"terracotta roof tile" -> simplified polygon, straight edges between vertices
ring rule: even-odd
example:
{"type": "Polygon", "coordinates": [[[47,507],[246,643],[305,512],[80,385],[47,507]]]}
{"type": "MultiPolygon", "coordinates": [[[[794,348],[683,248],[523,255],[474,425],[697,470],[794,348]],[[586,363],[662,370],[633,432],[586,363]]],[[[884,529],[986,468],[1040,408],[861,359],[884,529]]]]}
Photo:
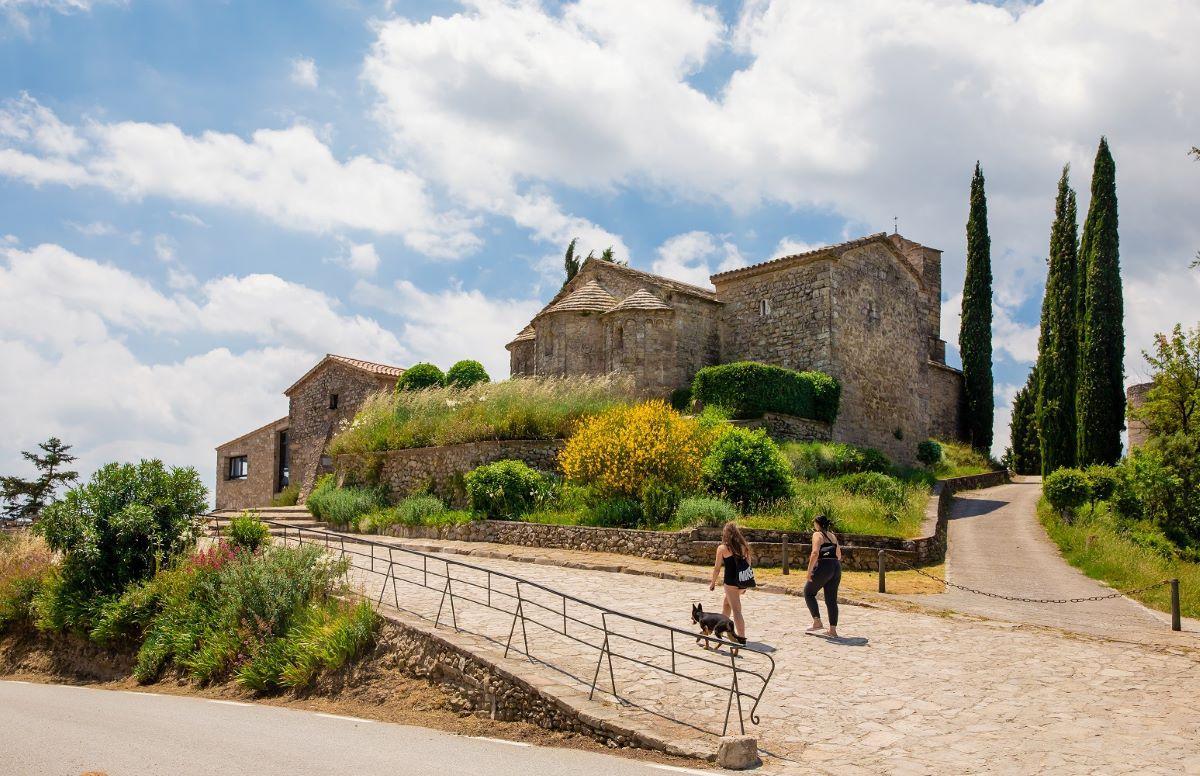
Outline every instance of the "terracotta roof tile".
{"type": "Polygon", "coordinates": [[[674,309],[644,288],[642,288],[627,297],[614,307],[608,310],[605,314],[621,311],[641,310],[652,311],[669,311],[674,309]]]}
{"type": "Polygon", "coordinates": [[[652,285],[673,290],[682,293],[702,298],[711,301],[718,301],[715,291],[632,268],[625,265],[608,262],[595,258],[587,260],[584,265],[594,262],[599,264],[606,269],[640,279],[652,285]]]}
{"type": "Polygon", "coordinates": [[[887,233],[881,232],[852,240],[811,250],[806,252],[781,257],[740,268],[714,274],[710,278],[714,283],[719,279],[724,280],[747,274],[754,274],[764,269],[780,267],[829,253],[840,253],[853,248],[883,239],[887,241],[887,233]]]}
{"type": "Polygon", "coordinates": [[[399,367],[372,362],[334,354],[328,354],[283,392],[288,396],[293,390],[307,379],[326,363],[333,361],[370,374],[382,377],[399,377],[405,370],[399,367]]]}
{"type": "Polygon", "coordinates": [[[507,345],[512,345],[519,342],[530,341],[535,340],[536,334],[534,327],[532,325],[528,325],[507,345]]]}

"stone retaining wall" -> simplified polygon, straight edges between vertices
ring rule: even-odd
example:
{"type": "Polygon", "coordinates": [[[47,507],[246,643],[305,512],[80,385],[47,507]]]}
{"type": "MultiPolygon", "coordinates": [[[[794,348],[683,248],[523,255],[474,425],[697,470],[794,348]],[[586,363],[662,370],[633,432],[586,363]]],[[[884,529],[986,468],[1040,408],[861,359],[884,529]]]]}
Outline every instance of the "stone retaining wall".
{"type": "MultiPolygon", "coordinates": [[[[436,539],[623,554],[656,560],[704,565],[710,562],[720,538],[719,528],[697,528],[674,531],[661,531],[557,525],[490,520],[439,528],[423,526],[394,526],[392,534],[407,538],[436,539]]],[[[846,568],[854,570],[874,570],[877,566],[877,551],[882,548],[901,552],[904,559],[919,565],[941,563],[945,559],[948,514],[953,494],[958,491],[995,486],[1009,481],[1009,472],[1001,471],[939,481],[927,504],[926,516],[920,537],[909,539],[869,535],[843,535],[843,561],[846,568]]],[[[811,533],[805,532],[756,529],[744,529],[755,555],[755,564],[764,567],[781,566],[782,542],[785,533],[788,539],[790,565],[799,569],[806,563],[811,533]]]]}
{"type": "Polygon", "coordinates": [[[374,453],[342,455],[335,461],[339,482],[376,482],[386,485],[395,501],[418,492],[432,492],[456,507],[466,506],[463,476],[477,466],[503,459],[521,460],[537,470],[556,471],[558,454],[563,444],[562,440],[492,440],[434,447],[415,448],[374,453]]]}

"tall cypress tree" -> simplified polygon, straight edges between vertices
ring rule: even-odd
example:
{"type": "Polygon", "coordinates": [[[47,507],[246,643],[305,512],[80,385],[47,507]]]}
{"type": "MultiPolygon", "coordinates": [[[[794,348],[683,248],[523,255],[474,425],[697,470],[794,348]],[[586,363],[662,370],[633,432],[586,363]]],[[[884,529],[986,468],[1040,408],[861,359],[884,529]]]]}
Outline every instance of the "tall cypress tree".
{"type": "Polygon", "coordinates": [[[1125,401],[1123,386],[1124,331],[1123,322],[1123,301],[1119,260],[1118,215],[1114,163],[1106,139],[1102,138],[1096,155],[1091,186],[1091,195],[1078,264],[1084,314],[1080,322],[1077,385],[1077,464],[1116,463],[1121,453],[1121,431],[1124,427],[1125,401]]]}
{"type": "Polygon", "coordinates": [[[1028,377],[1026,385],[1014,395],[1010,428],[1012,459],[1012,469],[1019,474],[1038,474],[1042,469],[1036,411],[1036,396],[1040,370],[1036,363],[1028,377]]]}
{"type": "Polygon", "coordinates": [[[967,236],[966,274],[962,301],[959,344],[964,376],[965,424],[968,442],[976,449],[985,452],[990,450],[993,434],[992,315],[992,277],[990,263],[990,238],[988,233],[986,196],[982,171],[977,161],[971,183],[970,212],[966,228],[967,236]]]}
{"type": "Polygon", "coordinates": [[[1073,466],[1076,459],[1076,359],[1078,340],[1076,322],[1077,229],[1075,192],[1069,186],[1069,164],[1063,170],[1059,183],[1049,249],[1047,281],[1043,303],[1038,353],[1038,383],[1036,387],[1036,412],[1042,474],[1047,474],[1059,468],[1073,466]]]}

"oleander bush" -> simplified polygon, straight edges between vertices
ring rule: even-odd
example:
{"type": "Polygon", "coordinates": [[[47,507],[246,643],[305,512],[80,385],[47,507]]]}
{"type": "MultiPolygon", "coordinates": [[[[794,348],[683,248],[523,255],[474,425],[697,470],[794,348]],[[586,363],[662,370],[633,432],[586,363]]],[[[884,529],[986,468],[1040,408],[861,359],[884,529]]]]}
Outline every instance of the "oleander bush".
{"type": "Polygon", "coordinates": [[[637,500],[649,482],[668,483],[682,493],[693,493],[700,490],[703,480],[703,460],[722,430],[716,425],[682,415],[659,399],[632,405],[618,405],[581,421],[576,432],[567,440],[559,460],[566,479],[571,483],[593,486],[602,496],[637,500]]]}
{"type": "Polygon", "coordinates": [[[331,455],[356,454],[488,440],[535,439],[557,439],[569,436],[582,419],[628,401],[635,395],[632,383],[619,375],[598,377],[516,378],[494,383],[479,383],[465,389],[450,387],[377,394],[367,399],[355,417],[332,441],[329,448],[331,455]]]}
{"type": "Polygon", "coordinates": [[[706,405],[715,405],[727,408],[738,418],[760,417],[764,412],[778,412],[832,423],[837,417],[840,395],[840,386],[836,379],[824,373],[812,371],[800,372],[776,366],[754,362],[737,362],[702,368],[694,377],[692,391],[694,398],[706,405]]]}
{"type": "Polygon", "coordinates": [[[466,475],[466,489],[472,510],[483,514],[492,519],[513,519],[523,514],[537,510],[553,498],[553,484],[547,476],[530,467],[522,461],[507,459],[477,467],[466,475]]]}
{"type": "Polygon", "coordinates": [[[468,388],[478,384],[490,382],[490,377],[481,363],[475,360],[460,360],[450,367],[445,376],[445,386],[463,389],[468,388]]]}
{"type": "Polygon", "coordinates": [[[408,391],[416,391],[444,386],[447,376],[435,365],[424,362],[413,365],[405,370],[398,379],[395,388],[397,392],[408,391]]]}
{"type": "Polygon", "coordinates": [[[703,464],[703,482],[708,491],[744,508],[752,508],[790,497],[795,489],[789,463],[776,445],[762,429],[750,430],[734,428],[720,436],[705,458],[703,464]]]}

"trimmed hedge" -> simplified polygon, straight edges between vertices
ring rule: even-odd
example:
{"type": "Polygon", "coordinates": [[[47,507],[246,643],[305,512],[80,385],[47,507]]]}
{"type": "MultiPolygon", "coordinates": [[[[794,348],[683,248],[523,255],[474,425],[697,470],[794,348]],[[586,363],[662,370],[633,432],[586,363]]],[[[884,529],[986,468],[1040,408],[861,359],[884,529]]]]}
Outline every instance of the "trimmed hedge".
{"type": "Polygon", "coordinates": [[[738,418],[760,417],[764,412],[776,412],[833,423],[837,416],[840,394],[840,385],[836,379],[821,372],[811,371],[802,372],[756,362],[738,362],[703,368],[698,371],[693,381],[693,397],[706,405],[716,405],[728,409],[738,418]]]}

